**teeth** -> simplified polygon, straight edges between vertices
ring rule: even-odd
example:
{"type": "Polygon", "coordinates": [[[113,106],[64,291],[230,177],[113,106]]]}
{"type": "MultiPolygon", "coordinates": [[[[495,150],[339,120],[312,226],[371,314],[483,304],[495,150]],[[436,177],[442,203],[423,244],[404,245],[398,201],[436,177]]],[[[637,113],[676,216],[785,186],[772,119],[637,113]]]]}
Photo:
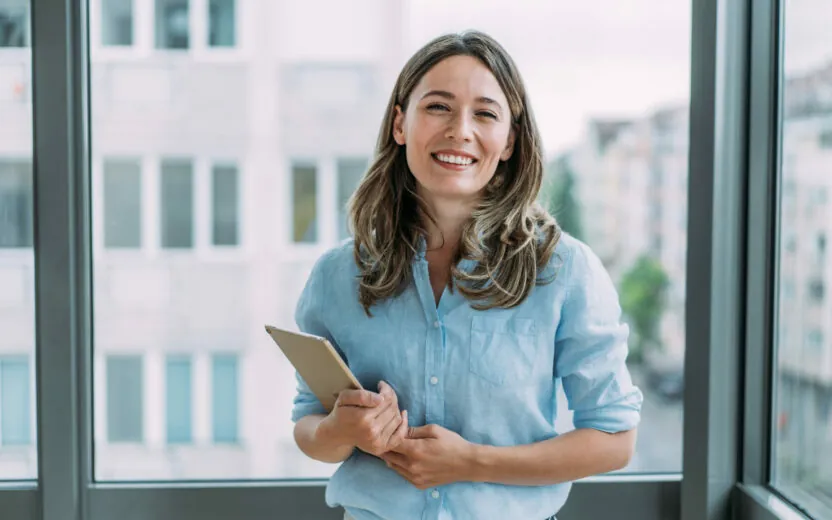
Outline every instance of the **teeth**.
{"type": "Polygon", "coordinates": [[[470,165],[473,161],[471,158],[453,155],[437,154],[437,157],[440,161],[452,164],[465,165],[470,165]]]}

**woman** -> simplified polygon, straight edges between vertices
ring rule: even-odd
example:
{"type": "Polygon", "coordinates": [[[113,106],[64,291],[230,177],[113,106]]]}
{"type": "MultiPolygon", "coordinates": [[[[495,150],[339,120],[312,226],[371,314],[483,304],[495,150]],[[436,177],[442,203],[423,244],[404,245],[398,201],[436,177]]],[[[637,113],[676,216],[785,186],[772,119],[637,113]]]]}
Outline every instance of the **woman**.
{"type": "Polygon", "coordinates": [[[482,33],[470,32],[437,38],[416,53],[401,71],[381,126],[376,157],[351,202],[351,223],[356,239],[325,254],[314,267],[298,304],[296,319],[301,330],[329,338],[365,387],[380,391],[345,391],[328,415],[301,378],[293,412],[296,444],[311,458],[332,463],[344,461],[327,486],[327,502],[356,519],[551,519],[566,501],[572,480],[625,467],[633,452],[643,394],[632,383],[625,365],[628,329],[621,322],[617,294],[599,259],[583,244],[560,231],[552,217],[535,202],[542,180],[542,153],[538,134],[521,76],[501,45],[482,33]],[[555,380],[561,377],[577,430],[558,436],[553,429],[556,416],[555,380]]]}

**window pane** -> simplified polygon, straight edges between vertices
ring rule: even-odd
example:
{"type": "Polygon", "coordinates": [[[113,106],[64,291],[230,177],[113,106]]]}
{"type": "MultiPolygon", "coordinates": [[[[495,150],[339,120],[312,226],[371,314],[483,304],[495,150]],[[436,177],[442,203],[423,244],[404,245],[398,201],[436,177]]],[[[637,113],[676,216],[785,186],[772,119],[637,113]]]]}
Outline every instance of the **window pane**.
{"type": "Polygon", "coordinates": [[[142,359],[138,356],[112,356],[107,358],[107,437],[109,442],[141,442],[143,438],[143,376],[142,359]]]}
{"type": "Polygon", "coordinates": [[[192,387],[191,374],[191,362],[188,357],[174,356],[169,356],[167,362],[166,382],[167,422],[167,440],[168,444],[190,443],[192,439],[192,408],[191,391],[192,387]]]}
{"type": "Polygon", "coordinates": [[[212,171],[212,207],[213,213],[212,244],[222,246],[232,246],[238,244],[238,223],[239,213],[238,203],[239,199],[238,184],[238,172],[235,166],[215,166],[212,171]]]}
{"type": "Polygon", "coordinates": [[[191,248],[193,244],[193,177],[192,166],[189,161],[175,160],[164,160],[161,164],[161,209],[162,231],[162,247],[169,248],[191,248]]]}
{"type": "Polygon", "coordinates": [[[31,248],[33,241],[33,207],[32,170],[30,161],[15,160],[17,161],[0,158],[0,248],[31,248]]]}
{"type": "Polygon", "coordinates": [[[105,246],[109,248],[141,248],[141,178],[140,163],[135,160],[123,160],[111,159],[104,161],[104,203],[105,225],[104,234],[105,246]]]}
{"type": "MultiPolygon", "coordinates": [[[[159,49],[241,45],[242,39],[273,44],[254,46],[246,56],[209,60],[199,53],[149,53],[138,66],[134,56],[91,57],[92,148],[94,157],[137,157],[148,167],[141,179],[142,255],[94,257],[95,359],[103,374],[107,355],[142,354],[146,380],[144,436],[141,445],[114,446],[106,439],[106,421],[96,426],[96,479],[101,480],[217,479],[328,477],[336,466],[311,461],[296,448],[290,414],[295,391],[294,370],[262,331],[263,323],[293,329],[297,299],[316,257],[346,236],[345,203],[372,159],[393,80],[412,53],[437,34],[476,26],[492,34],[511,51],[526,82],[541,135],[547,174],[543,201],[553,206],[564,228],[584,239],[600,255],[618,287],[632,329],[630,367],[646,396],[637,453],[627,471],[681,471],[686,233],[690,3],[598,0],[589,7],[580,2],[404,2],[394,9],[386,1],[250,2],[132,0],[136,16],[134,45],[148,40],[159,49]],[[166,450],[166,359],[186,349],[191,358],[192,442],[184,449],[166,450]],[[251,235],[251,254],[229,255],[216,246],[237,245],[251,235]],[[236,355],[234,371],[215,361],[216,351],[236,355]],[[170,158],[186,158],[187,167],[171,167],[170,158]],[[177,254],[159,254],[177,246],[177,254]]],[[[106,377],[97,373],[98,417],[106,416],[106,377]]],[[[571,427],[571,416],[566,411],[558,416],[559,432],[571,427]]],[[[107,219],[100,209],[93,220],[107,219]]]]}
{"type": "Polygon", "coordinates": [[[367,169],[368,165],[366,159],[340,159],[337,164],[338,180],[338,191],[337,198],[339,239],[342,240],[349,237],[348,211],[347,204],[349,200],[367,169]]]}
{"type": "Polygon", "coordinates": [[[212,407],[213,441],[219,443],[238,443],[238,369],[236,355],[217,355],[213,357],[212,390],[212,407]]]}
{"type": "Polygon", "coordinates": [[[772,482],[785,496],[818,518],[832,517],[832,458],[825,455],[832,453],[832,299],[828,296],[832,279],[832,258],[827,246],[827,238],[832,232],[832,207],[828,195],[832,189],[832,83],[832,45],[828,29],[832,24],[832,3],[784,2],[782,119],[779,214],[778,289],[775,341],[777,352],[774,404],[772,482]]]}
{"type": "Polygon", "coordinates": [[[190,33],[189,0],[156,0],[155,5],[155,22],[156,47],[160,49],[189,49],[190,33]]]}
{"type": "Polygon", "coordinates": [[[29,45],[29,0],[0,0],[0,48],[21,48],[29,45]]]}
{"type": "Polygon", "coordinates": [[[0,482],[5,481],[36,479],[38,475],[34,354],[35,350],[35,305],[33,189],[31,66],[29,0],[0,0],[0,482]]]}
{"type": "Polygon", "coordinates": [[[315,166],[294,165],[292,170],[293,206],[294,210],[293,219],[293,241],[301,243],[313,243],[317,241],[317,172],[315,166]]]}
{"type": "Polygon", "coordinates": [[[32,442],[30,418],[30,377],[28,360],[24,358],[20,359],[0,357],[0,446],[14,446],[27,445],[32,442]]]}
{"type": "Polygon", "coordinates": [[[133,0],[101,0],[102,44],[106,46],[128,46],[133,45],[133,0]]]}
{"type": "Polygon", "coordinates": [[[209,7],[209,45],[212,47],[234,47],[236,39],[236,29],[235,0],[210,0],[209,7]]]}

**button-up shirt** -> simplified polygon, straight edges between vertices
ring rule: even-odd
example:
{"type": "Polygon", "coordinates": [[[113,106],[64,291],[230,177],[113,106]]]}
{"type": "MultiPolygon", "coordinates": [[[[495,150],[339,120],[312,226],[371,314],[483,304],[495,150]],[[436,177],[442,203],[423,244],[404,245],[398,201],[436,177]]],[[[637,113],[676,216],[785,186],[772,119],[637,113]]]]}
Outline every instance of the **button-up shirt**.
{"type": "MultiPolygon", "coordinates": [[[[368,318],[358,299],[358,273],[351,240],[328,252],[316,262],[297,305],[296,320],[301,331],[329,338],[364,388],[375,390],[380,379],[388,382],[397,393],[400,409],[407,409],[410,426],[436,424],[455,432],[470,442],[495,446],[512,446],[540,442],[557,436],[554,425],[557,414],[556,381],[561,381],[576,428],[591,428],[611,433],[633,429],[639,422],[643,394],[632,382],[626,366],[628,327],[622,321],[617,291],[599,259],[586,245],[564,232],[541,279],[554,275],[552,283],[537,285],[519,306],[509,309],[474,310],[458,290],[445,289],[437,306],[430,282],[423,244],[414,256],[411,281],[399,295],[375,304],[368,318]]],[[[460,482],[425,490],[419,490],[377,458],[357,449],[334,473],[325,490],[328,505],[344,507],[356,520],[469,519],[543,519],[557,513],[568,497],[570,483],[541,486],[512,486],[496,483],[460,482]]],[[[311,414],[327,413],[299,375],[292,420],[311,414]]],[[[460,268],[471,268],[470,260],[462,260],[460,268]]]]}

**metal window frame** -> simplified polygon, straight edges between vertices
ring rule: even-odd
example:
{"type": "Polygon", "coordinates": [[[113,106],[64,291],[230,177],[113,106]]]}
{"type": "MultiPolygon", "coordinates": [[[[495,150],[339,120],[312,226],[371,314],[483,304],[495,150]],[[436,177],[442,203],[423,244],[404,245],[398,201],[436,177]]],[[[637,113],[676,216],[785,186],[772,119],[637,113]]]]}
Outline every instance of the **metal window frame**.
{"type": "MultiPolygon", "coordinates": [[[[92,313],[91,228],[87,1],[57,0],[32,5],[35,189],[37,417],[40,485],[0,491],[0,509],[15,518],[51,520],[102,520],[112,518],[196,519],[339,518],[341,513],[324,504],[324,481],[99,484],[92,481],[92,313]]],[[[599,477],[577,482],[560,518],[604,517],[648,519],[726,517],[740,462],[729,454],[738,447],[740,399],[732,380],[739,373],[743,332],[744,268],[745,104],[742,97],[747,90],[749,1],[692,0],[691,94],[689,232],[688,281],[684,466],[686,475],[651,475],[599,477]]]]}

